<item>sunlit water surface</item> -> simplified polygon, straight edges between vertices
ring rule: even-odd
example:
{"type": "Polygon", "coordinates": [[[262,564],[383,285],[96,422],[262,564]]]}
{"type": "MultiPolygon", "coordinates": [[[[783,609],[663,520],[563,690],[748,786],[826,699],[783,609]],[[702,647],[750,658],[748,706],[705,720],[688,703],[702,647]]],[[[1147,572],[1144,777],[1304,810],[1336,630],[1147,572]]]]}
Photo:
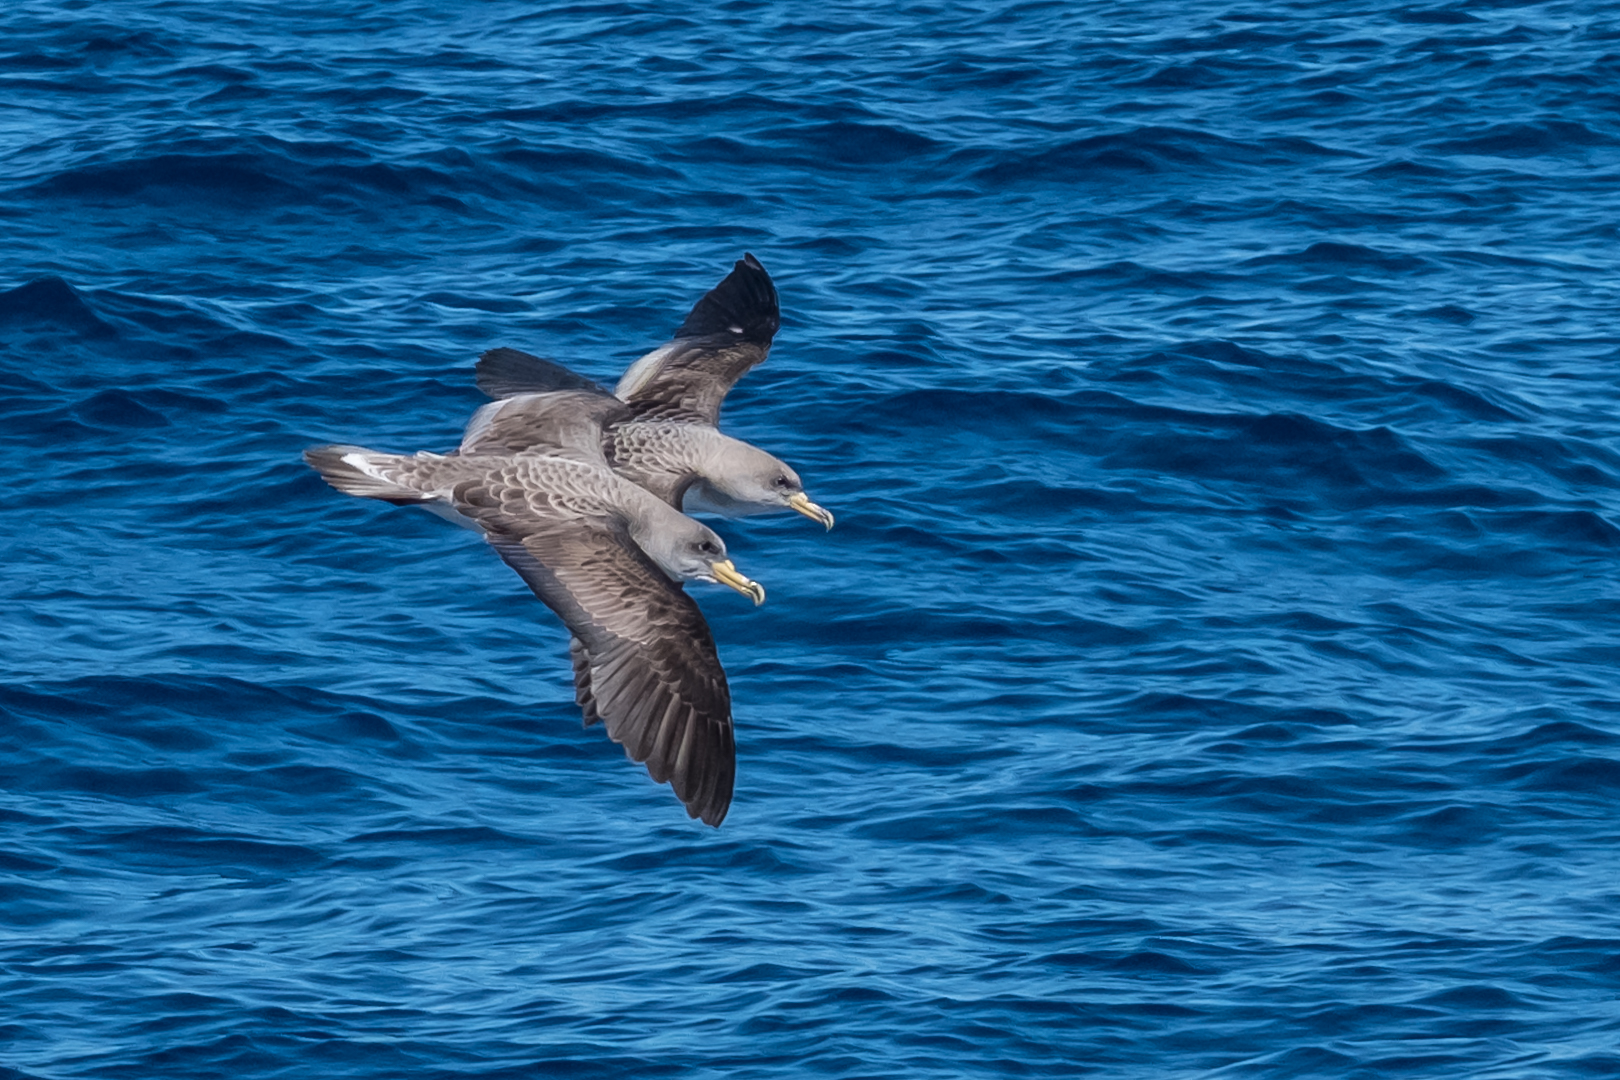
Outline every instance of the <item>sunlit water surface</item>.
{"type": "Polygon", "coordinates": [[[1620,181],[1620,23],[1611,4],[1091,3],[576,4],[15,2],[0,27],[0,417],[7,519],[0,560],[0,1078],[876,1077],[1579,1077],[1620,1075],[1620,744],[1616,191],[1620,181]],[[840,523],[830,534],[792,515],[720,524],[740,566],[771,590],[766,606],[698,588],[732,680],[740,755],[736,803],[720,831],[703,827],[577,715],[561,626],[477,538],[423,514],[337,496],[298,460],[311,442],[447,450],[479,401],[471,366],[481,349],[514,344],[607,380],[663,337],[745,250],[772,270],[785,310],[774,353],[729,399],[726,427],[793,462],[840,523]]]}

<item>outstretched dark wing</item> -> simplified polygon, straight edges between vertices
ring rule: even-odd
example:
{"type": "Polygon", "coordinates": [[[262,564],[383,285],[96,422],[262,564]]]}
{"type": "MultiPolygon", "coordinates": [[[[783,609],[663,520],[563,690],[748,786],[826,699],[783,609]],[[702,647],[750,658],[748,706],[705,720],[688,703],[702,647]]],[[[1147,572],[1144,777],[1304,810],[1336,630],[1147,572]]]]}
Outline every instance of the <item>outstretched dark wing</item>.
{"type": "Polygon", "coordinates": [[[608,462],[603,450],[604,428],[630,417],[630,408],[611,394],[576,390],[519,395],[492,402],[480,408],[469,421],[460,449],[461,454],[509,454],[524,451],[539,451],[608,468],[608,462]]]}
{"type": "Polygon", "coordinates": [[[569,628],[577,698],[588,724],[604,721],[608,735],[659,782],[669,782],[691,816],[718,827],[731,802],[735,772],[735,751],[729,692],[710,629],[694,601],[644,556],[620,527],[571,521],[540,524],[524,515],[499,514],[481,518],[489,542],[569,628]]]}
{"type": "Polygon", "coordinates": [[[611,396],[612,391],[558,363],[510,347],[499,347],[483,352],[476,366],[475,375],[478,388],[489,397],[498,399],[523,394],[567,390],[589,391],[611,396]]]}
{"type": "Polygon", "coordinates": [[[765,359],[780,321],[777,292],[767,272],[754,256],[746,253],[730,273],[695,305],[670,342],[641,358],[627,370],[614,392],[631,406],[638,418],[694,422],[717,426],[721,402],[732,387],[745,373],[765,359]]]}

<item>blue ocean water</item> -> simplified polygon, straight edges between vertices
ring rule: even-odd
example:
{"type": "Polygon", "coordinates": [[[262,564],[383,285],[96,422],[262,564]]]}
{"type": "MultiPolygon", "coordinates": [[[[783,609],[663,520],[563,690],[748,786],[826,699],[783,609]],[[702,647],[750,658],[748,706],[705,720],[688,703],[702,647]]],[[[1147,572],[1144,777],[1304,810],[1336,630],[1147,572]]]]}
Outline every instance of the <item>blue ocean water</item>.
{"type": "Polygon", "coordinates": [[[0,23],[0,421],[8,524],[0,538],[0,1078],[318,1077],[1583,1077],[1620,1075],[1620,588],[1616,182],[1620,180],[1620,12],[1599,3],[1212,2],[580,4],[17,0],[0,23]],[[771,269],[784,303],[775,349],[728,400],[726,427],[793,462],[838,528],[772,516],[718,524],[768,604],[698,588],[732,682],[740,753],[736,803],[719,831],[702,826],[577,714],[561,626],[476,537],[423,514],[337,496],[298,460],[312,442],[448,450],[478,403],[471,364],[489,346],[524,347],[607,381],[666,335],[745,250],[771,269]]]}

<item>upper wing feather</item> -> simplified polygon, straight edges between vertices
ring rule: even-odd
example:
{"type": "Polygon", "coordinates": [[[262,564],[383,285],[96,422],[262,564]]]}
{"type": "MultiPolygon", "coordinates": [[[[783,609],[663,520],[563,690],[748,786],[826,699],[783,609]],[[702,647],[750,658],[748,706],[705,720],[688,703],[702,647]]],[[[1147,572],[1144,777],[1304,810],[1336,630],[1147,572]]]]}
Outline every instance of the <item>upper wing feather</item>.
{"type": "Polygon", "coordinates": [[[562,365],[513,348],[500,347],[488,350],[482,354],[475,368],[476,384],[487,396],[498,399],[522,394],[566,390],[580,390],[611,396],[611,391],[592,380],[576,373],[562,365]]]}
{"type": "Polygon", "coordinates": [[[641,553],[623,530],[607,522],[543,522],[523,514],[501,513],[482,519],[488,541],[571,630],[577,696],[589,724],[598,719],[633,760],[645,763],[654,780],[670,783],[693,817],[718,826],[729,808],[735,775],[735,750],[729,692],[711,632],[695,602],[641,553]]]}
{"type": "Polygon", "coordinates": [[[491,402],[478,409],[468,424],[460,449],[461,453],[507,454],[528,451],[542,452],[605,467],[608,463],[603,451],[604,427],[629,418],[630,408],[613,396],[585,391],[561,391],[518,395],[491,402]]]}
{"type": "Polygon", "coordinates": [[[695,422],[716,426],[723,397],[744,374],[765,359],[780,322],[778,295],[768,273],[753,255],[745,254],[730,273],[695,305],[670,342],[641,358],[627,370],[614,392],[631,406],[638,418],[695,422]]]}

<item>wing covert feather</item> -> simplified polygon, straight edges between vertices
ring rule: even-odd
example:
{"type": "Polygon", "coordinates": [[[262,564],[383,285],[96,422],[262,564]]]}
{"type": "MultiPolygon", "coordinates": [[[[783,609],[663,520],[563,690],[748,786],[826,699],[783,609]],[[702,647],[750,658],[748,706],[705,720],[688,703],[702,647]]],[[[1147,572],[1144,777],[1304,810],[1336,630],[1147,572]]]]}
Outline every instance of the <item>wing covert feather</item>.
{"type": "Polygon", "coordinates": [[[630,408],[611,395],[574,390],[522,394],[493,401],[479,408],[469,422],[459,452],[463,454],[509,454],[532,450],[565,457],[606,468],[608,464],[604,451],[605,429],[630,417],[630,408]]]}

